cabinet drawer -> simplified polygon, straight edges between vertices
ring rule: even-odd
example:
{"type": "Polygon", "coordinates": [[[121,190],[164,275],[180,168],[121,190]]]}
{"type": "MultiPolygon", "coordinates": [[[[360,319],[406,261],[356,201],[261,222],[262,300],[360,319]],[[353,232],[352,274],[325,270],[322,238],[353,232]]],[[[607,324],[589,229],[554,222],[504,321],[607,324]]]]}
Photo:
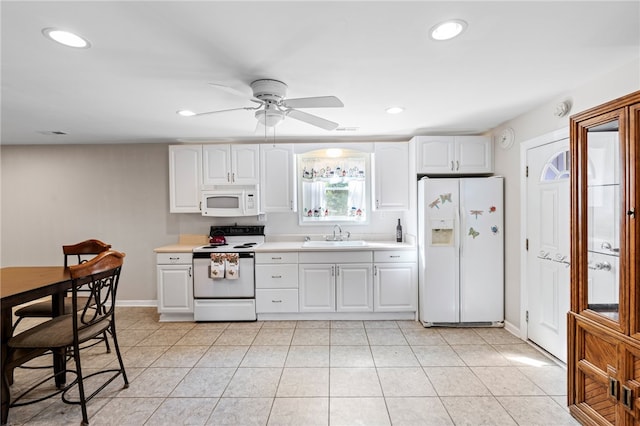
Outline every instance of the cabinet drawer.
{"type": "Polygon", "coordinates": [[[259,264],[255,266],[256,288],[273,288],[277,289],[286,288],[298,288],[298,268],[297,264],[259,264]]]}
{"type": "Polygon", "coordinates": [[[372,251],[355,251],[347,252],[337,250],[339,251],[327,251],[317,252],[307,251],[299,253],[299,263],[363,263],[372,262],[372,251]]]}
{"type": "Polygon", "coordinates": [[[271,264],[294,263],[298,262],[298,252],[282,252],[262,253],[258,252],[255,256],[255,262],[258,264],[271,264]]]}
{"type": "Polygon", "coordinates": [[[374,262],[417,262],[417,254],[415,250],[383,250],[381,251],[374,251],[374,262]]]}
{"type": "Polygon", "coordinates": [[[256,289],[256,313],[275,313],[298,312],[298,289],[256,289]]]}
{"type": "Polygon", "coordinates": [[[157,253],[157,264],[191,264],[192,262],[193,255],[190,251],[185,253],[157,253]]]}

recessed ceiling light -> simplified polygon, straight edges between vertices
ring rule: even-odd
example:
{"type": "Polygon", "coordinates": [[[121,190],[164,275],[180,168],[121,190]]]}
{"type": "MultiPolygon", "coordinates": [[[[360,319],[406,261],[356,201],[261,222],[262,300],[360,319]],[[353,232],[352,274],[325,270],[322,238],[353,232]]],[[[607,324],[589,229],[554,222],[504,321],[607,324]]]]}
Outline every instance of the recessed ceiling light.
{"type": "Polygon", "coordinates": [[[89,41],[78,35],[71,32],[54,28],[46,28],[42,30],[43,35],[59,43],[69,47],[80,48],[88,48],[91,46],[89,41]]]}
{"type": "Polygon", "coordinates": [[[184,117],[190,117],[196,115],[196,113],[192,111],[188,110],[178,110],[176,113],[184,117]]]}
{"type": "Polygon", "coordinates": [[[404,108],[399,106],[394,106],[386,108],[386,112],[390,114],[398,114],[404,111],[404,108]]]}
{"type": "Polygon", "coordinates": [[[466,22],[462,20],[455,19],[439,23],[430,30],[430,35],[432,39],[439,41],[449,40],[461,34],[465,30],[467,26],[466,22]]]}

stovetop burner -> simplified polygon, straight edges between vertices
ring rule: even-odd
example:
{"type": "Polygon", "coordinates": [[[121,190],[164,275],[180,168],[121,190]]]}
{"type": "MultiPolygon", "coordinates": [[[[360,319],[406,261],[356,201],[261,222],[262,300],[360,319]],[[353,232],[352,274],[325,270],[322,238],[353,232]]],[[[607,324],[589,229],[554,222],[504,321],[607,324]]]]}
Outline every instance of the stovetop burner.
{"type": "Polygon", "coordinates": [[[265,242],[264,225],[234,225],[230,226],[211,226],[209,236],[224,237],[225,243],[211,243],[207,245],[195,248],[193,253],[234,252],[253,252],[255,247],[265,242]]]}

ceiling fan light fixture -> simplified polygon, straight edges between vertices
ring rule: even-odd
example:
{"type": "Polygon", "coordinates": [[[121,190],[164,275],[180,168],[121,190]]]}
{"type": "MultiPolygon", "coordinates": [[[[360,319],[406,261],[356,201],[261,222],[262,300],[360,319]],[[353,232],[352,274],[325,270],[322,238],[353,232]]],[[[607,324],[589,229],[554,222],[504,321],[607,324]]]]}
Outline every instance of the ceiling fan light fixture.
{"type": "Polygon", "coordinates": [[[55,28],[44,28],[41,33],[46,37],[52,40],[69,47],[86,49],[92,47],[88,40],[72,32],[55,28]]]}
{"type": "Polygon", "coordinates": [[[467,24],[465,21],[458,19],[454,19],[452,20],[448,20],[440,23],[431,28],[430,35],[433,40],[439,41],[443,41],[452,39],[458,36],[467,28],[467,24]]]}
{"type": "Polygon", "coordinates": [[[196,115],[196,113],[192,111],[188,110],[179,110],[175,112],[177,113],[177,114],[184,117],[190,117],[196,115]]]}
{"type": "Polygon", "coordinates": [[[255,117],[260,123],[266,127],[274,127],[281,123],[284,119],[285,113],[277,109],[269,108],[270,109],[260,110],[256,111],[255,117]]]}

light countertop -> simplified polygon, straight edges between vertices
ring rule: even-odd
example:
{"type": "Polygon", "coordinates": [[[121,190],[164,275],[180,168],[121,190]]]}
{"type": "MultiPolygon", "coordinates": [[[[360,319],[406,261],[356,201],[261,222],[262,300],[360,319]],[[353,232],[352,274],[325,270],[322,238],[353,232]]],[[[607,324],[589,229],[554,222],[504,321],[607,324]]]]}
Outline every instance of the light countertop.
{"type": "MultiPolygon", "coordinates": [[[[255,252],[301,251],[349,251],[394,250],[416,250],[416,245],[411,242],[398,243],[394,241],[382,241],[378,240],[368,241],[366,246],[352,246],[338,247],[334,246],[326,247],[303,247],[303,242],[299,240],[293,241],[282,241],[266,242],[256,247],[255,252]]],[[[195,248],[207,244],[208,240],[207,237],[199,236],[191,236],[192,238],[188,238],[189,236],[181,236],[178,243],[155,248],[153,252],[160,253],[184,253],[191,252],[195,248]]]]}
{"type": "Polygon", "coordinates": [[[267,252],[290,251],[360,251],[383,250],[416,250],[416,245],[405,243],[400,243],[389,241],[375,241],[367,242],[367,246],[352,246],[338,247],[334,246],[326,247],[303,247],[303,243],[299,241],[286,241],[284,242],[269,242],[262,244],[255,249],[256,252],[267,252]]]}

